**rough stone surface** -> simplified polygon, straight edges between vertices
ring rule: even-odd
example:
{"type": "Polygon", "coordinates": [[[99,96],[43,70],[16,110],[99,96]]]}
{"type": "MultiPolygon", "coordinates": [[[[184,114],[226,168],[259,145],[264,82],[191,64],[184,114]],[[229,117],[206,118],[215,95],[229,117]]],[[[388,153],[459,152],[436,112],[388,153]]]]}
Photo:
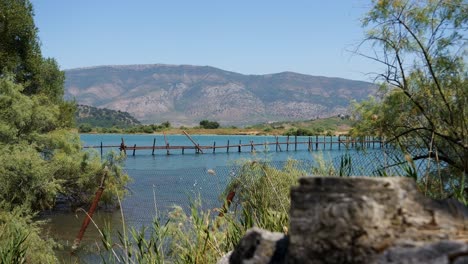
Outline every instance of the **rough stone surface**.
{"type": "Polygon", "coordinates": [[[288,238],[278,234],[272,237],[269,232],[256,229],[249,231],[229,259],[230,263],[459,263],[468,263],[468,208],[455,200],[436,201],[425,197],[419,193],[413,180],[401,177],[377,178],[362,177],[348,178],[322,177],[309,177],[300,179],[300,186],[292,188],[291,195],[290,226],[288,238]],[[277,249],[281,240],[281,250],[277,249]]]}
{"type": "Polygon", "coordinates": [[[461,263],[468,263],[468,244],[454,241],[442,241],[422,246],[412,246],[412,245],[392,247],[379,256],[376,262],[380,264],[391,264],[422,263],[430,264],[461,263]]]}
{"type": "Polygon", "coordinates": [[[464,206],[453,200],[445,201],[435,201],[427,198],[418,192],[414,181],[408,178],[397,177],[393,178],[376,178],[362,177],[356,178],[310,177],[300,179],[300,186],[293,188],[291,194],[289,261],[291,263],[303,263],[314,260],[318,263],[360,263],[372,261],[379,254],[390,247],[405,243],[409,241],[416,242],[429,243],[446,239],[455,239],[462,234],[466,234],[468,227],[468,211],[464,206]]]}
{"type": "Polygon", "coordinates": [[[285,259],[288,243],[288,239],[283,233],[275,233],[256,228],[249,229],[239,243],[238,247],[230,254],[229,263],[242,263],[246,264],[267,263],[285,263],[285,259]]]}
{"type": "Polygon", "coordinates": [[[222,258],[217,261],[217,264],[229,264],[229,260],[231,255],[233,251],[229,251],[229,252],[225,254],[222,258]]]}

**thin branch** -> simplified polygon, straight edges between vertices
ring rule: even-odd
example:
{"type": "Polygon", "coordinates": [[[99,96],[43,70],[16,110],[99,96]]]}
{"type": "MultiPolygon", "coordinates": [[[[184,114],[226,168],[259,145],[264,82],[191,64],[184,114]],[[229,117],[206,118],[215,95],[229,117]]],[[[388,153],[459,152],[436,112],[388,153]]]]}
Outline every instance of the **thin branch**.
{"type": "Polygon", "coordinates": [[[402,21],[400,17],[396,17],[394,16],[397,20],[407,31],[413,38],[414,39],[421,50],[432,78],[443,101],[448,110],[449,110],[450,124],[453,124],[453,114],[451,108],[446,99],[442,91],[442,89],[438,79],[433,68],[431,59],[426,49],[420,40],[404,21],[402,21]]]}

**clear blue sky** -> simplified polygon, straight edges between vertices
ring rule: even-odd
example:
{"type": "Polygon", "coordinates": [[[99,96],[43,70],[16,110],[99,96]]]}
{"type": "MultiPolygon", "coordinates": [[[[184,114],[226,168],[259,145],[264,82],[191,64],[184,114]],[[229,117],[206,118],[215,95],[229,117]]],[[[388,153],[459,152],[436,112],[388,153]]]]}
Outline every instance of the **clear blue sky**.
{"type": "Polygon", "coordinates": [[[347,51],[353,49],[363,38],[364,31],[360,26],[360,19],[370,6],[370,1],[354,0],[303,0],[299,1],[253,0],[224,1],[220,0],[169,0],[165,1],[153,0],[138,0],[132,1],[112,0],[49,1],[43,0],[32,0],[35,11],[35,21],[38,28],[44,57],[55,57],[62,69],[103,65],[126,64],[151,64],[155,63],[176,64],[208,65],[245,74],[260,74],[292,71],[307,74],[363,80],[371,80],[364,74],[374,71],[371,61],[366,60],[347,51]]]}

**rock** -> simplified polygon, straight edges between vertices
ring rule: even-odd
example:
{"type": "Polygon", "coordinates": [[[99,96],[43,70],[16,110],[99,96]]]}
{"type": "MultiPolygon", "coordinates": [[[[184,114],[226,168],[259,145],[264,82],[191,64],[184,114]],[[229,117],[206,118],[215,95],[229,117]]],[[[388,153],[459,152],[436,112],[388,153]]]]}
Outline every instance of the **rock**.
{"type": "Polygon", "coordinates": [[[229,263],[243,263],[247,264],[274,263],[278,264],[285,263],[285,259],[288,243],[288,237],[281,233],[275,233],[256,228],[252,228],[246,232],[246,235],[241,240],[236,248],[230,256],[229,263]]]}
{"type": "Polygon", "coordinates": [[[462,232],[466,232],[468,225],[468,212],[467,208],[455,201],[435,201],[427,198],[418,192],[414,181],[408,178],[397,177],[391,178],[371,178],[367,177],[345,178],[325,177],[321,178],[311,177],[300,179],[300,186],[292,188],[291,196],[290,227],[290,241],[288,255],[288,263],[368,263],[376,259],[380,253],[391,247],[406,243],[410,241],[425,244],[446,239],[454,239],[462,232]]]}
{"type": "Polygon", "coordinates": [[[413,179],[399,177],[373,178],[365,177],[345,178],[326,177],[309,177],[300,179],[300,185],[291,189],[290,225],[288,238],[281,234],[255,229],[249,231],[229,258],[230,263],[459,263],[468,263],[468,208],[455,200],[434,201],[420,194],[413,179]]]}
{"type": "Polygon", "coordinates": [[[225,254],[222,258],[217,261],[217,264],[229,264],[229,260],[231,255],[233,251],[229,251],[229,252],[225,254]]]}
{"type": "Polygon", "coordinates": [[[393,247],[387,250],[377,259],[377,263],[382,264],[415,264],[424,263],[428,264],[461,263],[468,263],[468,244],[454,241],[441,241],[438,242],[418,247],[399,246],[393,247]]]}

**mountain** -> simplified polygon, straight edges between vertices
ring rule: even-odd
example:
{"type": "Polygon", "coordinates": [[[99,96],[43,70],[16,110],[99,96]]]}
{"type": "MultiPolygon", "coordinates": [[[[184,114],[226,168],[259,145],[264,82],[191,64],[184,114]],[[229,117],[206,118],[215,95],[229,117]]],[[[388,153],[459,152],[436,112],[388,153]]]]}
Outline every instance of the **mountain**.
{"type": "Polygon", "coordinates": [[[76,115],[76,119],[78,124],[89,124],[96,127],[125,127],[137,125],[140,125],[141,123],[127,112],[118,111],[104,108],[98,108],[90,106],[84,105],[78,105],[76,115]]]}
{"type": "Polygon", "coordinates": [[[162,122],[168,120],[174,124],[194,125],[203,119],[215,120],[224,125],[239,125],[273,121],[311,119],[319,117],[328,117],[347,112],[350,100],[354,99],[359,101],[376,92],[376,86],[370,83],[337,78],[319,77],[290,72],[262,75],[245,75],[207,66],[175,65],[154,64],[153,65],[104,66],[66,70],[65,96],[68,100],[74,98],[78,103],[128,112],[144,123],[162,122]]]}

